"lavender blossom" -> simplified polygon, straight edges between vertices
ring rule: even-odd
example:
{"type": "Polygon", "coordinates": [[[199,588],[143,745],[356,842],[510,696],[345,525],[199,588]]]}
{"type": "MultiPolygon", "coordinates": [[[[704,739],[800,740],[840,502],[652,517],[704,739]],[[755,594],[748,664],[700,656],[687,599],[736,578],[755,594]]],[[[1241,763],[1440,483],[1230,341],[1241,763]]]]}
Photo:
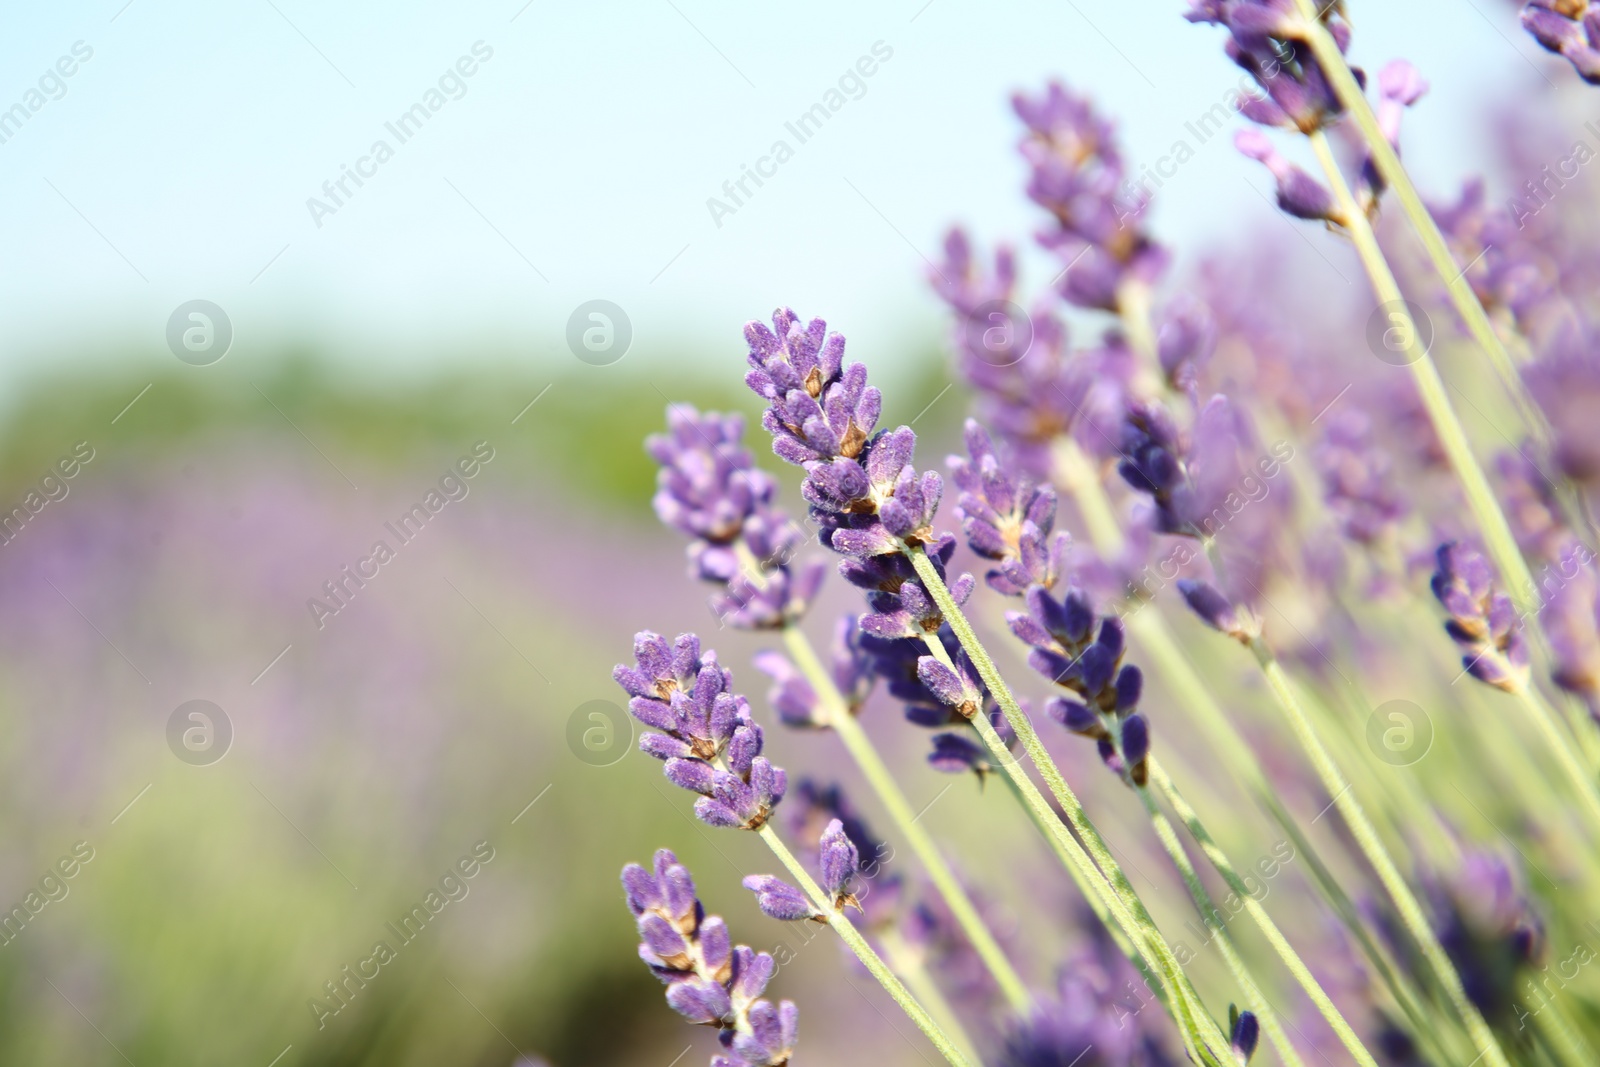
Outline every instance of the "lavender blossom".
{"type": "Polygon", "coordinates": [[[1025,478],[1014,480],[1002,466],[989,435],[974,419],[965,424],[965,436],[971,460],[952,456],[946,462],[960,491],[957,511],[968,546],[977,554],[1001,564],[985,576],[990,586],[1005,596],[1020,596],[1032,585],[1054,586],[1068,537],[1064,532],[1051,537],[1058,502],[1051,486],[1037,486],[1025,478]]]}
{"type": "Polygon", "coordinates": [[[1493,573],[1487,560],[1472,548],[1451,541],[1440,546],[1436,554],[1436,570],[1431,583],[1432,591],[1450,616],[1445,629],[1462,649],[1464,669],[1478,680],[1507,692],[1519,692],[1528,684],[1529,658],[1521,622],[1509,597],[1495,590],[1493,573]]]}
{"type": "Polygon", "coordinates": [[[1593,717],[1600,723],[1600,576],[1575,553],[1588,551],[1580,547],[1562,565],[1559,584],[1548,593],[1540,614],[1540,621],[1549,639],[1553,659],[1552,680],[1561,688],[1576,695],[1584,701],[1593,717]]]}
{"type": "Polygon", "coordinates": [[[662,636],[645,630],[635,636],[635,666],[617,665],[612,675],[630,696],[629,708],[637,720],[661,732],[642,735],[639,748],[665,763],[665,777],[681,788],[701,794],[695,805],[696,815],[709,825],[755,830],[764,825],[786,791],[787,774],[762,755],[763,731],[751,718],[747,699],[731,691],[732,673],[718,665],[714,651],[701,652],[698,636],[681,634],[670,647],[662,636]]]}
{"type": "Polygon", "coordinates": [[[1411,510],[1409,501],[1396,482],[1393,462],[1388,452],[1375,442],[1373,421],[1365,412],[1351,408],[1331,415],[1314,457],[1324,484],[1324,499],[1339,518],[1342,531],[1358,544],[1369,547],[1384,542],[1411,510]]]}
{"type": "Polygon", "coordinates": [[[794,571],[790,562],[801,540],[800,530],[774,505],[776,480],[754,467],[749,452],[742,446],[743,420],[739,415],[702,414],[687,405],[671,405],[667,412],[669,433],[652,435],[646,442],[647,451],[661,465],[654,505],[660,520],[693,538],[689,550],[692,572],[697,578],[722,584],[725,588],[711,599],[712,609],[730,625],[744,629],[778,629],[799,619],[814,598],[825,573],[821,561],[813,561],[794,571]]]}
{"type": "Polygon", "coordinates": [[[1059,286],[1060,293],[1070,304],[1118,312],[1123,288],[1130,283],[1148,286],[1158,279],[1168,261],[1168,254],[1143,231],[1138,222],[1148,202],[1148,192],[1136,198],[1126,194],[1127,172],[1109,123],[1098,115],[1086,98],[1074,95],[1058,82],[1052,82],[1039,98],[1015,94],[1012,106],[1029,131],[1019,147],[1031,170],[1027,195],[1051,213],[1056,226],[1037,235],[1040,243],[1068,264],[1059,286]]]}
{"type": "Polygon", "coordinates": [[[1600,85],[1600,7],[1594,7],[1586,0],[1531,0],[1523,6],[1520,17],[1523,27],[1544,48],[1567,59],[1582,79],[1589,83],[1600,85]]]}
{"type": "Polygon", "coordinates": [[[1150,1032],[1143,1032],[1140,1023],[1130,1023],[1144,1007],[1137,993],[1116,997],[1107,977],[1091,966],[1064,968],[1058,981],[1057,998],[1036,1010],[1026,1022],[1016,1026],[1006,1038],[999,1060],[1001,1067],[1177,1067],[1181,1061],[1172,1057],[1150,1032]]]}
{"type": "Polygon", "coordinates": [[[669,849],[656,852],[652,871],[631,863],[621,873],[628,907],[635,917],[641,939],[638,954],[667,988],[667,1004],[691,1023],[716,1027],[722,1047],[732,1055],[719,1055],[712,1061],[713,1067],[781,1067],[789,1062],[796,1039],[798,1009],[788,1000],[776,1006],[761,997],[775,970],[773,958],[743,945],[733,946],[726,924],[719,916],[706,916],[689,873],[669,849]]]}
{"type": "MultiPolygon", "coordinates": [[[[1231,33],[1225,49],[1229,57],[1255,79],[1267,98],[1246,97],[1239,107],[1242,114],[1258,124],[1296,130],[1308,134],[1330,124],[1343,110],[1326,76],[1300,33],[1301,19],[1292,0],[1191,0],[1192,10],[1185,16],[1189,21],[1222,25],[1231,33]]],[[[1342,53],[1349,48],[1349,28],[1339,17],[1342,4],[1319,5],[1320,16],[1342,53]]]]}

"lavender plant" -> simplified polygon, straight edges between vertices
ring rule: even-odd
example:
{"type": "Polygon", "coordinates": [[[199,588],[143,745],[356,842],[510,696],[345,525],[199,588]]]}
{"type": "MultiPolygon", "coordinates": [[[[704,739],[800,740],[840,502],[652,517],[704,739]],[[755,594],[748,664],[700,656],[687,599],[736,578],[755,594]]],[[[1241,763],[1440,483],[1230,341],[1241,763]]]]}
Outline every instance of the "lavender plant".
{"type": "MultiPolygon", "coordinates": [[[[824,578],[820,561],[796,562],[807,535],[776,508],[777,484],[741,446],[741,420],[677,407],[648,447],[661,466],[657,514],[690,537],[691,573],[718,586],[711,606],[727,625],[782,635],[784,647],[757,656],[781,723],[835,732],[934,888],[913,908],[911,880],[867,871],[876,840],[837,787],[807,783],[791,828],[821,876],[813,879],[771,825],[788,779],[763,756],[764,734],[725,670],[692,639],[641,635],[634,666],[617,668],[638,718],[660,732],[641,741],[710,825],[757,831],[793,880],[755,873],[743,882],[769,917],[829,924],[950,1062],[1156,1066],[1171,1062],[1248,1064],[1262,1041],[1288,1067],[1341,1053],[1357,1063],[1589,1065],[1600,998],[1580,964],[1554,997],[1528,983],[1556,939],[1589,937],[1565,893],[1599,878],[1600,579],[1589,512],[1600,454],[1574,401],[1600,382],[1592,352],[1600,303],[1538,265],[1581,258],[1557,233],[1523,234],[1523,219],[1488,209],[1474,184],[1455,206],[1426,207],[1400,160],[1401,123],[1429,86],[1411,63],[1392,61],[1370,82],[1347,58],[1355,42],[1343,7],[1300,0],[1193,0],[1188,19],[1226,29],[1225,52],[1258,86],[1238,99],[1240,153],[1267,168],[1280,210],[1348,240],[1398,338],[1409,382],[1334,384],[1316,369],[1337,357],[1223,292],[1169,292],[1176,253],[1159,242],[1110,120],[1061,83],[1015,98],[1029,198],[1045,212],[1036,243],[1061,264],[1050,285],[1027,301],[1015,251],[998,245],[989,268],[966,233],[952,231],[930,282],[951,310],[957,370],[975,391],[964,456],[949,458],[953,501],[936,471],[918,469],[910,427],[879,427],[884,399],[838,334],[785,308],[745,327],[749,385],[778,459],[800,470],[807,529],[864,599],[864,611],[841,620],[826,664],[801,629],[824,578]],[[1023,947],[999,939],[858,720],[880,691],[935,734],[928,766],[1003,780],[1082,900],[1093,957],[1074,956],[1052,992],[1031,990],[1023,947]],[[1423,284],[1444,291],[1518,422],[1518,445],[1483,462],[1494,446],[1470,435],[1411,316],[1423,284]],[[1451,715],[1430,723],[1454,770],[1411,771],[1371,739],[1385,721],[1370,696],[1409,676],[1450,695],[1451,715]],[[944,978],[912,916],[935,909],[1005,1007],[970,1032],[944,978]],[[1221,799],[1231,778],[1302,858],[1283,906],[1264,905],[1268,865],[1235,862],[1261,846],[1254,817],[1221,799]],[[1137,889],[1125,870],[1145,849],[1161,857],[1222,965],[1182,946],[1156,881],[1137,889]],[[1087,741],[1109,774],[1083,775],[1036,730],[1030,707],[1087,741]],[[1381,217],[1392,200],[1422,242],[1433,278],[1386,252],[1381,217]],[[1150,830],[1113,848],[1096,823],[1122,825],[1102,779],[1136,796],[1150,830]],[[984,324],[1028,301],[1026,350],[991,350],[984,324]],[[1253,676],[1183,631],[1185,615],[1249,650],[1253,676]],[[1537,887],[1467,837],[1495,834],[1518,847],[1537,887]],[[996,656],[1024,660],[1044,681],[1022,700],[996,656]],[[1428,590],[1447,615],[1442,639],[1419,627],[1428,590]],[[1304,139],[1319,173],[1303,170],[1276,129],[1304,139]],[[1231,919],[1247,911],[1270,953],[1242,937],[1231,919]],[[985,563],[984,585],[960,570],[964,550],[985,563]],[[1316,471],[1292,467],[1298,441],[1309,443],[1316,471]],[[1067,320],[1102,331],[1074,349],[1067,320]],[[1200,736],[1210,756],[1156,740],[1200,736]],[[1355,153],[1341,161],[1331,137],[1348,133],[1355,153]],[[1323,416],[1352,388],[1362,404],[1323,416]],[[1491,714],[1509,695],[1524,715],[1491,714]]],[[[1528,3],[1522,22],[1590,81],[1600,24],[1585,4],[1528,3]]],[[[692,1006],[741,1050],[742,1018],[712,990],[692,1006]]],[[[789,1055],[793,1017],[750,1046],[753,1056],[789,1055]]]]}

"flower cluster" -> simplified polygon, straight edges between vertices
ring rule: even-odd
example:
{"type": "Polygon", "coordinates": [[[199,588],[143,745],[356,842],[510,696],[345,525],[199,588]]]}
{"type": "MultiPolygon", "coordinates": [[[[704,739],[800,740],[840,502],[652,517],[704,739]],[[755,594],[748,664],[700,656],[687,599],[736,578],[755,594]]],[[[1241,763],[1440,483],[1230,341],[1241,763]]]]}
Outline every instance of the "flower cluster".
{"type": "Polygon", "coordinates": [[[1520,18],[1523,26],[1544,48],[1567,59],[1582,78],[1589,83],[1600,85],[1600,8],[1590,4],[1588,0],[1531,0],[1523,6],[1520,18]]]}
{"type": "MultiPolygon", "coordinates": [[[[948,464],[961,491],[957,509],[969,547],[982,556],[1000,564],[986,576],[990,586],[1003,595],[1023,598],[1029,610],[1007,612],[1006,620],[1013,633],[1032,648],[1029,664],[1074,695],[1053,697],[1045,707],[1048,714],[1074,732],[1095,739],[1107,765],[1137,785],[1144,785],[1149,744],[1148,722],[1136,711],[1143,679],[1138,667],[1122,664],[1125,645],[1122,621],[1113,617],[1098,618],[1085,591],[1072,586],[1059,601],[1049,591],[1056,585],[1066,534],[1052,535],[1056,505],[1055,491],[1011,476],[996,453],[991,439],[979,424],[969,420],[965,435],[970,458],[951,457],[948,464]]],[[[948,706],[961,699],[975,711],[982,697],[976,679],[926,656],[919,665],[919,679],[948,706]]]]}
{"type": "Polygon", "coordinates": [[[668,433],[649,436],[645,447],[659,465],[654,507],[662,522],[692,537],[689,553],[692,575],[725,587],[711,599],[713,611],[730,625],[744,629],[777,629],[801,617],[814,598],[824,576],[824,565],[816,560],[794,571],[790,562],[802,539],[801,531],[772,503],[778,486],[771,476],[755,468],[749,452],[742,446],[743,418],[735,414],[701,413],[686,404],[667,408],[668,433]]]}
{"type": "Polygon", "coordinates": [[[1529,674],[1529,655],[1520,619],[1510,598],[1495,589],[1493,572],[1487,560],[1475,550],[1458,542],[1447,542],[1436,550],[1436,569],[1431,581],[1431,590],[1450,616],[1445,628],[1463,651],[1463,668],[1478,680],[1507,692],[1518,692],[1526,686],[1529,674]]]}
{"type": "Polygon", "coordinates": [[[1331,414],[1314,456],[1324,485],[1324,499],[1339,518],[1342,531],[1359,545],[1370,546],[1383,543],[1410,511],[1410,504],[1397,482],[1390,453],[1376,442],[1373,420],[1363,411],[1352,408],[1331,414]]]}
{"type": "Polygon", "coordinates": [[[723,918],[705,914],[689,872],[669,849],[656,852],[652,871],[631,863],[621,873],[628,907],[635,916],[640,937],[639,955],[665,985],[667,1003],[691,1023],[715,1027],[726,1054],[713,1058],[711,1067],[781,1067],[789,1062],[796,1040],[798,1009],[787,999],[776,1006],[762,996],[775,970],[773,957],[744,945],[734,946],[723,918]]]}
{"type": "Polygon", "coordinates": [[[745,379],[750,388],[769,402],[762,423],[774,438],[774,453],[808,472],[802,488],[824,544],[840,553],[864,559],[896,552],[932,541],[931,523],[942,493],[942,482],[935,471],[919,476],[910,464],[916,439],[909,427],[872,434],[881,410],[881,393],[868,383],[864,364],[842,365],[845,341],[841,334],[827,334],[825,321],[816,318],[804,326],[789,308],[773,314],[773,329],[756,320],[746,325],[750,367],[745,379]]]}
{"type": "Polygon", "coordinates": [[[1126,284],[1148,286],[1157,280],[1167,264],[1168,254],[1138,225],[1149,198],[1132,199],[1126,195],[1127,169],[1115,143],[1111,125],[1096,113],[1089,101],[1053,81],[1037,99],[1020,93],[1013,97],[1013,108],[1028,130],[1019,148],[1031,169],[1026,193],[1053,216],[1055,227],[1038,234],[1039,243],[1068,263],[1059,286],[1061,296],[1074,305],[1117,312],[1126,284]]]}
{"type": "Polygon", "coordinates": [[[719,665],[713,650],[702,652],[698,636],[684,633],[670,644],[660,635],[645,630],[634,637],[635,666],[617,665],[612,676],[630,696],[629,709],[637,720],[662,733],[646,733],[640,739],[640,750],[665,762],[665,776],[681,788],[700,794],[694,808],[698,817],[709,825],[757,830],[764,825],[786,791],[787,774],[761,754],[764,739],[761,727],[752,720],[747,699],[732,691],[732,673],[719,665]]]}

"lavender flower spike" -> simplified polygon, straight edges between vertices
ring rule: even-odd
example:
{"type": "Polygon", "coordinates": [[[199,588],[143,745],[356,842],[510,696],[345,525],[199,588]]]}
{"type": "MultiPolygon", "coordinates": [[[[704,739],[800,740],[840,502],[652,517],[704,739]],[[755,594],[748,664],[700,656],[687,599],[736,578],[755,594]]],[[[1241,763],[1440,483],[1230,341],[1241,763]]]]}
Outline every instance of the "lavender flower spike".
{"type": "Polygon", "coordinates": [[[1486,559],[1468,546],[1452,542],[1441,545],[1436,552],[1437,568],[1431,583],[1433,593],[1450,615],[1445,629],[1462,649],[1464,669],[1478,680],[1507,692],[1518,693],[1527,686],[1530,659],[1519,619],[1510,598],[1495,590],[1492,571],[1486,559]]]}
{"type": "Polygon", "coordinates": [[[964,432],[971,460],[953,456],[946,460],[953,480],[960,489],[957,512],[969,547],[979,555],[1000,563],[985,576],[989,586],[1006,596],[1021,596],[1032,584],[1052,588],[1056,581],[1062,555],[1068,540],[1066,533],[1052,535],[1057,503],[1054,488],[1036,485],[1026,478],[1013,478],[1001,464],[989,434],[977,421],[968,419],[964,432]]]}
{"type": "Polygon", "coordinates": [[[701,794],[695,805],[696,815],[709,825],[756,830],[765,824],[787,789],[787,774],[761,755],[764,739],[761,727],[752,720],[747,699],[731,691],[732,673],[718,665],[714,651],[701,652],[698,636],[682,634],[671,646],[659,635],[645,630],[635,637],[636,666],[618,665],[612,675],[630,696],[629,709],[640,722],[663,732],[643,734],[640,749],[665,762],[665,776],[677,786],[701,794]]]}
{"type": "Polygon", "coordinates": [[[741,443],[743,420],[739,415],[702,414],[688,405],[671,405],[667,412],[669,432],[648,437],[646,449],[660,465],[654,507],[663,522],[692,537],[689,552],[692,575],[724,586],[711,600],[712,609],[728,624],[741,629],[778,629],[800,618],[814,598],[825,573],[819,560],[794,569],[790,563],[802,539],[799,528],[772,504],[777,489],[775,479],[754,467],[750,454],[741,443]]]}
{"type": "Polygon", "coordinates": [[[691,875],[670,850],[662,849],[655,854],[652,871],[630,863],[621,874],[628,907],[635,917],[640,937],[639,956],[667,987],[667,1004],[691,1023],[716,1027],[722,1046],[733,1054],[714,1057],[712,1067],[781,1067],[789,1062],[796,1037],[798,1010],[789,1000],[776,1006],[761,997],[776,968],[772,957],[743,945],[733,946],[726,924],[719,916],[707,916],[696,894],[691,875]]]}

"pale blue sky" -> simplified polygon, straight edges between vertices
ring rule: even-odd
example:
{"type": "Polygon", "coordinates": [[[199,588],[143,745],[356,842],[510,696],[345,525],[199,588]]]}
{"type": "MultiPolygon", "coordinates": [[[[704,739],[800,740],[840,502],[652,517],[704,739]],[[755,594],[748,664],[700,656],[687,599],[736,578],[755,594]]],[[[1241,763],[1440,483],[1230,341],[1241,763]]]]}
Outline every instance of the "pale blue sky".
{"type": "MultiPolygon", "coordinates": [[[[1038,217],[1023,197],[1008,92],[1060,75],[1119,118],[1131,160],[1153,163],[1239,76],[1221,54],[1221,31],[1183,22],[1181,1],[1053,0],[768,4],[673,0],[580,4],[516,0],[438,4],[99,0],[8,7],[0,16],[0,110],[18,101],[81,40],[94,54],[0,149],[0,187],[6,254],[0,258],[0,376],[47,364],[91,370],[109,359],[155,366],[171,310],[198,297],[228,309],[237,339],[227,359],[264,359],[286,340],[310,340],[377,381],[493,347],[562,359],[566,317],[583,300],[609,298],[633,317],[635,362],[690,348],[708,358],[737,358],[739,323],[784,301],[846,329],[858,354],[880,361],[938,329],[921,273],[950,220],[968,222],[982,238],[1027,236],[1038,217]],[[785,134],[784,125],[817,101],[878,42],[892,53],[845,106],[719,229],[705,202],[785,134]],[[405,145],[384,129],[481,41],[493,54],[405,145]],[[305,203],[382,137],[396,152],[319,229],[305,203]]],[[[1414,59],[1435,87],[1407,127],[1406,152],[1425,187],[1446,188],[1479,165],[1483,105],[1508,85],[1536,77],[1511,4],[1495,0],[1352,0],[1357,59],[1374,69],[1397,54],[1414,59]]],[[[1271,220],[1246,178],[1265,189],[1264,176],[1216,137],[1162,191],[1154,225],[1183,254],[1271,220]]]]}

